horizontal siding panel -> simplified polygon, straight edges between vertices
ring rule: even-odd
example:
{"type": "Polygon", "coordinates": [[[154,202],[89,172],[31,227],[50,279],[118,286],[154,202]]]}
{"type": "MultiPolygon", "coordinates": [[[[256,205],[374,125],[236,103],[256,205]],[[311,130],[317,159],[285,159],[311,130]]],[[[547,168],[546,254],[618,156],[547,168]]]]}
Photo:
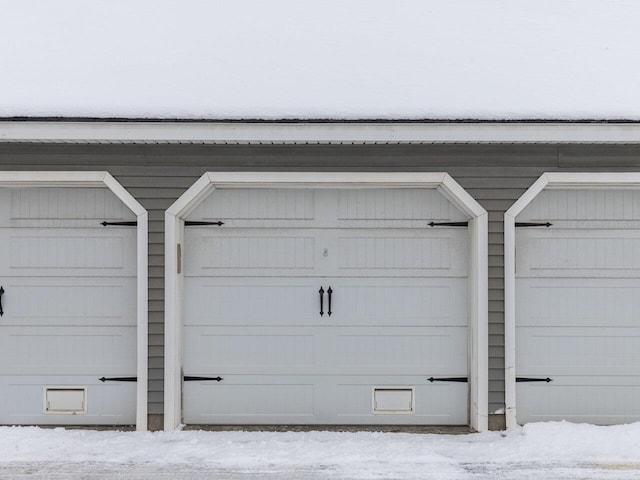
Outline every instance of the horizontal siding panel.
{"type": "Polygon", "coordinates": [[[489,398],[488,397],[490,407],[489,408],[489,413],[492,413],[500,409],[504,408],[504,390],[500,391],[496,391],[492,389],[499,382],[490,383],[490,387],[489,398]]]}
{"type": "Polygon", "coordinates": [[[153,357],[149,359],[149,369],[162,369],[164,365],[164,359],[161,357],[153,357]]]}
{"type": "Polygon", "coordinates": [[[497,356],[503,354],[503,351],[494,351],[493,354],[495,356],[490,356],[488,365],[490,370],[491,369],[503,369],[504,367],[504,362],[503,358],[497,356]]]}
{"type": "Polygon", "coordinates": [[[149,357],[163,357],[163,349],[162,345],[163,335],[149,335],[149,357]]]}
{"type": "Polygon", "coordinates": [[[488,327],[488,331],[489,335],[496,335],[500,336],[504,335],[504,324],[505,323],[502,322],[498,323],[489,323],[488,327]]]}
{"type": "Polygon", "coordinates": [[[490,300],[489,303],[489,311],[492,312],[504,312],[504,302],[502,301],[494,300],[490,300]]]}
{"type": "Polygon", "coordinates": [[[507,200],[513,203],[515,199],[519,198],[526,190],[526,188],[516,189],[504,189],[488,188],[486,189],[467,189],[470,195],[480,202],[487,200],[507,200]]]}
{"type": "Polygon", "coordinates": [[[153,335],[163,335],[164,333],[164,326],[163,324],[154,322],[149,325],[148,334],[153,335]]]}
{"type": "Polygon", "coordinates": [[[496,172],[494,176],[484,177],[467,177],[457,178],[456,180],[468,190],[477,189],[485,189],[491,191],[498,191],[504,189],[512,190],[515,189],[525,190],[533,184],[537,178],[536,176],[526,177],[500,177],[500,172],[496,172]]]}

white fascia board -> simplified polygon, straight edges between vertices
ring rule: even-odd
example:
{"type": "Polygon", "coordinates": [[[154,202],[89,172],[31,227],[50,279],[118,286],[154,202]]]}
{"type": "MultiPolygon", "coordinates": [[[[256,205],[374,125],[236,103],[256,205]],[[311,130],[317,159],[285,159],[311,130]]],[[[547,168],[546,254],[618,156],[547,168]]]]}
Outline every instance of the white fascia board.
{"type": "Polygon", "coordinates": [[[494,122],[342,122],[338,121],[316,122],[214,122],[66,121],[6,121],[0,121],[0,142],[41,142],[66,143],[123,142],[178,143],[182,142],[205,143],[276,143],[280,144],[329,143],[547,143],[616,143],[635,144],[640,143],[640,123],[630,123],[510,122],[506,123],[494,122]]]}
{"type": "Polygon", "coordinates": [[[181,393],[182,359],[182,337],[183,271],[179,271],[177,246],[184,242],[184,219],[209,193],[213,188],[265,188],[302,187],[327,188],[346,187],[350,188],[367,187],[417,187],[438,189],[470,217],[470,270],[474,276],[470,286],[469,300],[470,310],[469,321],[471,346],[468,359],[470,366],[470,425],[477,431],[488,430],[488,214],[452,177],[441,172],[209,172],[199,178],[165,213],[165,362],[164,429],[171,431],[179,426],[182,415],[181,393]]]}
{"type": "Polygon", "coordinates": [[[505,292],[505,401],[506,423],[507,428],[517,427],[516,394],[516,293],[515,260],[516,253],[515,224],[516,218],[544,189],[565,188],[598,189],[603,188],[640,188],[640,172],[545,172],[538,179],[507,211],[504,216],[504,262],[505,292]]]}

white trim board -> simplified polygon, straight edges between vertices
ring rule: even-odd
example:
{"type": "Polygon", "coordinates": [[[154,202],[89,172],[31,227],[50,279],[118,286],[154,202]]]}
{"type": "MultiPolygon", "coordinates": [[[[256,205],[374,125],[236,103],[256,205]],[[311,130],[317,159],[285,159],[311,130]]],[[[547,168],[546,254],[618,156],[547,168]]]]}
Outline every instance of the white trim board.
{"type": "Polygon", "coordinates": [[[17,121],[5,120],[0,122],[0,142],[55,143],[193,143],[248,144],[343,144],[464,143],[533,143],[640,144],[640,123],[629,122],[611,123],[531,122],[348,122],[204,122],[78,121],[17,121]]]}
{"type": "Polygon", "coordinates": [[[515,307],[516,303],[515,286],[515,219],[544,189],[557,188],[580,188],[584,189],[609,188],[640,188],[640,172],[600,173],[580,173],[555,172],[542,174],[538,179],[505,213],[504,222],[505,308],[505,402],[506,424],[507,428],[517,427],[516,402],[516,320],[515,307]]]}
{"type": "Polygon", "coordinates": [[[147,368],[148,360],[147,334],[148,328],[148,281],[147,277],[148,251],[148,215],[146,209],[108,173],[103,171],[0,171],[0,187],[107,187],[136,215],[137,219],[137,354],[136,429],[144,432],[147,428],[147,382],[148,372],[147,368]]]}
{"type": "Polygon", "coordinates": [[[181,423],[182,415],[181,393],[182,373],[182,335],[183,273],[178,270],[180,250],[184,237],[184,219],[214,188],[305,187],[327,188],[400,187],[436,188],[442,193],[469,217],[470,251],[469,328],[469,377],[470,401],[469,412],[470,426],[477,431],[487,430],[488,424],[488,213],[446,173],[405,172],[401,173],[359,173],[235,172],[207,172],[199,179],[165,212],[165,357],[164,430],[173,430],[181,423]]]}

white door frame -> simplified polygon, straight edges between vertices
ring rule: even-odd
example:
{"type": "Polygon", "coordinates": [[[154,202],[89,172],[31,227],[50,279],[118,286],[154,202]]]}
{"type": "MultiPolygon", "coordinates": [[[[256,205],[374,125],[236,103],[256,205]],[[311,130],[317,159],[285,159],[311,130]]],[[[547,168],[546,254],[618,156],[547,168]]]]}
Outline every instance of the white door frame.
{"type": "Polygon", "coordinates": [[[515,219],[544,189],[557,188],[575,188],[586,189],[611,188],[636,189],[640,188],[640,172],[609,173],[591,172],[580,173],[566,172],[548,172],[541,175],[538,179],[505,213],[504,220],[504,253],[505,283],[505,403],[506,425],[508,429],[517,426],[516,403],[516,312],[515,241],[515,219]]]}
{"type": "Polygon", "coordinates": [[[147,254],[148,246],[148,215],[146,210],[115,178],[105,171],[0,171],[0,187],[48,188],[55,187],[107,187],[136,215],[137,219],[137,378],[136,405],[136,430],[143,431],[147,429],[147,361],[148,341],[147,337],[148,325],[148,275],[147,268],[148,258],[147,254]]]}
{"type": "Polygon", "coordinates": [[[334,172],[330,173],[308,172],[207,172],[199,179],[165,212],[165,349],[164,428],[169,431],[173,430],[181,423],[182,413],[181,390],[182,365],[183,293],[184,274],[181,265],[181,247],[184,241],[184,220],[208,195],[214,188],[307,187],[327,188],[346,187],[358,188],[369,187],[412,187],[437,189],[469,217],[470,246],[469,251],[469,276],[470,280],[469,297],[469,386],[470,390],[469,409],[470,426],[480,432],[488,429],[488,214],[457,182],[445,173],[405,172],[378,173],[334,172]]]}

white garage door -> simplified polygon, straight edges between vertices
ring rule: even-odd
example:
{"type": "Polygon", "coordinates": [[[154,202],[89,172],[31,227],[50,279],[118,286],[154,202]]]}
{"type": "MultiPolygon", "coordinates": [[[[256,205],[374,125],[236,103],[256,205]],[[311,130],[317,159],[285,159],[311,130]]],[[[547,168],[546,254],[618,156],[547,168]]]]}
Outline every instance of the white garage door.
{"type": "Polygon", "coordinates": [[[185,296],[183,414],[185,423],[356,424],[467,424],[467,229],[463,227],[428,227],[429,222],[465,221],[464,216],[434,189],[307,189],[217,189],[189,216],[188,221],[223,222],[221,226],[186,225],[184,242],[185,296]],[[440,381],[449,377],[459,381],[440,381]]]}
{"type": "Polygon", "coordinates": [[[135,381],[102,381],[98,379],[136,376],[136,227],[102,227],[101,221],[135,221],[135,217],[107,188],[1,188],[0,193],[0,277],[2,311],[0,318],[0,424],[135,424],[135,381]]]}
{"type": "Polygon", "coordinates": [[[640,420],[640,192],[627,190],[548,190],[543,192],[517,217],[517,222],[551,222],[551,227],[516,227],[516,325],[517,419],[519,423],[560,419],[601,424],[627,423],[640,420]]]}

